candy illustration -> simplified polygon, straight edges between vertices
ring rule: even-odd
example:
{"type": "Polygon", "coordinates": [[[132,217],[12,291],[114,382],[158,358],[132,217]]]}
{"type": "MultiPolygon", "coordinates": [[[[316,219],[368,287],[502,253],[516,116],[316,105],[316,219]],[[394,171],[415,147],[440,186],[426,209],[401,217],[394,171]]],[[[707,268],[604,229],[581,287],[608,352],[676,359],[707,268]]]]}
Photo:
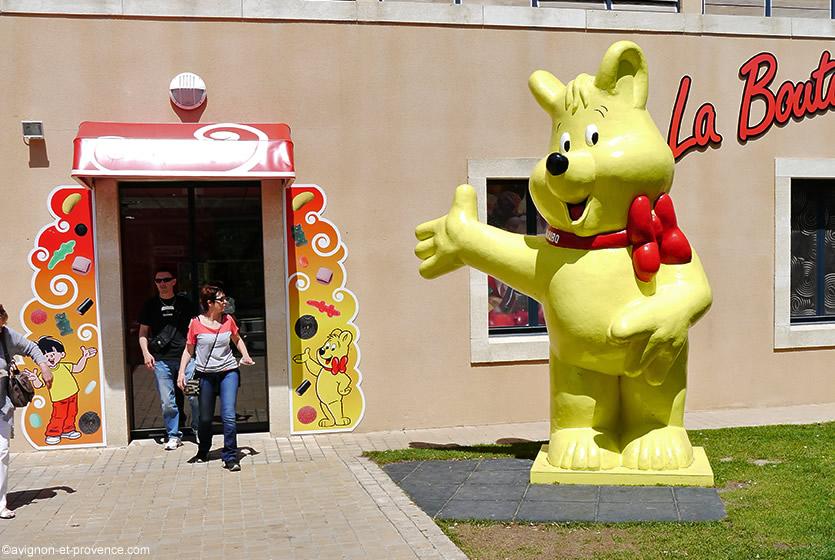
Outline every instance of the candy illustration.
{"type": "Polygon", "coordinates": [[[298,224],[293,226],[293,233],[294,241],[296,246],[302,246],[307,244],[307,240],[303,229],[301,225],[298,224]]]}
{"type": "Polygon", "coordinates": [[[296,394],[300,396],[304,395],[305,392],[310,388],[311,384],[312,383],[308,380],[306,379],[302,381],[302,382],[295,390],[296,394]]]}
{"type": "Polygon", "coordinates": [[[101,426],[101,421],[99,416],[96,412],[88,411],[81,415],[81,416],[78,420],[78,427],[81,432],[88,435],[97,432],[101,426]]]}
{"type": "Polygon", "coordinates": [[[316,280],[321,283],[326,285],[330,283],[332,279],[333,275],[333,271],[326,267],[321,267],[317,272],[316,276],[316,280]]]}
{"type": "Polygon", "coordinates": [[[325,313],[330,317],[340,316],[341,312],[335,308],[332,304],[328,304],[322,300],[307,300],[307,304],[319,310],[320,312],[325,313]]]}
{"type": "Polygon", "coordinates": [[[314,200],[314,194],[308,191],[309,192],[304,192],[297,195],[292,199],[292,207],[294,211],[301,209],[304,205],[314,200]]]}
{"type": "Polygon", "coordinates": [[[48,317],[46,312],[41,309],[36,309],[30,314],[30,318],[33,323],[37,325],[42,324],[46,322],[48,317]]]}
{"type": "Polygon", "coordinates": [[[68,319],[66,313],[57,313],[55,316],[55,322],[61,336],[65,336],[73,333],[74,332],[68,319]]]}
{"type": "Polygon", "coordinates": [[[317,414],[316,410],[311,406],[304,406],[298,410],[297,416],[298,420],[303,424],[309,424],[315,421],[317,414]]]}
{"type": "Polygon", "coordinates": [[[310,315],[303,315],[297,319],[294,330],[300,339],[308,339],[314,337],[318,329],[318,324],[314,316],[310,315]]]}
{"type": "Polygon", "coordinates": [[[78,306],[77,311],[80,315],[84,315],[94,304],[93,299],[87,298],[78,306]]]}
{"type": "Polygon", "coordinates": [[[299,267],[303,268],[307,268],[309,265],[309,261],[307,257],[303,255],[298,258],[299,267]]]}
{"type": "Polygon", "coordinates": [[[89,272],[92,264],[91,260],[85,257],[81,256],[76,256],[74,259],[71,267],[73,271],[80,274],[85,275],[89,272]]]}
{"type": "Polygon", "coordinates": [[[49,262],[47,268],[52,270],[69,255],[73,253],[76,243],[75,239],[61,244],[58,250],[56,250],[49,262]]]}
{"type": "Polygon", "coordinates": [[[62,204],[62,210],[64,214],[69,214],[81,200],[81,195],[78,193],[74,193],[67,196],[64,200],[62,204]]]}

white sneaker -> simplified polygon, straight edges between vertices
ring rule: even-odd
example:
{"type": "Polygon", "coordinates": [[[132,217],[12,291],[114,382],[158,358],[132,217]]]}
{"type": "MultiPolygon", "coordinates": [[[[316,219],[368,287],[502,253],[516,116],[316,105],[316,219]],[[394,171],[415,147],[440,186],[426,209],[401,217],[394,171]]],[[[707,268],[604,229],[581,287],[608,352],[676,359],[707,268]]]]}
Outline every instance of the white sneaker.
{"type": "Polygon", "coordinates": [[[76,431],[72,431],[65,433],[61,434],[60,438],[71,439],[77,439],[81,437],[82,435],[80,432],[76,431]]]}
{"type": "Polygon", "coordinates": [[[61,442],[61,436],[47,436],[45,439],[46,444],[51,445],[55,445],[61,442]]]}
{"type": "Polygon", "coordinates": [[[181,439],[177,437],[171,437],[164,446],[164,450],[169,451],[174,450],[183,445],[181,439]]]}

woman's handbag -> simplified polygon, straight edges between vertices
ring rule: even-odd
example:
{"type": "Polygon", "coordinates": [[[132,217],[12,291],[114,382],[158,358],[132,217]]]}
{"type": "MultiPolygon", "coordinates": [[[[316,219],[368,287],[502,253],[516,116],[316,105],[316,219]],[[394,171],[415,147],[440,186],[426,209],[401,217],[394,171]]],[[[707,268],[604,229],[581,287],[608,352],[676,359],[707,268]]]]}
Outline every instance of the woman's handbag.
{"type": "Polygon", "coordinates": [[[199,387],[199,379],[194,378],[186,381],[184,390],[183,392],[185,396],[192,397],[198,397],[200,392],[199,387]]]}
{"type": "Polygon", "coordinates": [[[32,383],[28,377],[20,373],[15,362],[10,358],[5,340],[6,336],[5,327],[0,333],[0,344],[3,350],[4,358],[7,364],[9,377],[8,382],[8,395],[14,407],[25,407],[33,400],[35,393],[32,383]]]}
{"type": "MultiPolygon", "coordinates": [[[[186,381],[184,391],[183,390],[184,395],[191,397],[198,397],[200,392],[199,379],[196,377],[186,381]]],[[[204,367],[206,367],[211,358],[212,353],[215,347],[220,330],[219,328],[213,341],[211,349],[207,357],[204,367]]],[[[199,371],[195,367],[195,376],[204,372],[199,371]]],[[[199,317],[194,319],[199,321],[199,317]]]]}

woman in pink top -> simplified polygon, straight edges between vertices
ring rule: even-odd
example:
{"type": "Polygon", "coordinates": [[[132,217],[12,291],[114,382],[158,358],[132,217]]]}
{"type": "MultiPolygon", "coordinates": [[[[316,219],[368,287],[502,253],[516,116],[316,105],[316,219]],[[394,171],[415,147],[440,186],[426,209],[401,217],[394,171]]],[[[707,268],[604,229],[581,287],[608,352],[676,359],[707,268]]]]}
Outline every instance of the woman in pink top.
{"type": "Polygon", "coordinates": [[[200,414],[198,442],[198,452],[194,460],[200,462],[207,462],[212,438],[212,423],[217,395],[219,395],[224,439],[222,458],[225,467],[231,471],[240,471],[240,466],[237,455],[236,401],[240,375],[237,361],[232,352],[232,345],[236,345],[242,356],[240,365],[250,365],[254,364],[231,316],[223,313],[227,299],[220,285],[208,284],[201,287],[200,300],[204,313],[192,319],[188,329],[186,345],[181,361],[178,377],[178,386],[185,391],[185,370],[191,358],[195,358],[195,375],[199,380],[199,404],[200,414]]]}

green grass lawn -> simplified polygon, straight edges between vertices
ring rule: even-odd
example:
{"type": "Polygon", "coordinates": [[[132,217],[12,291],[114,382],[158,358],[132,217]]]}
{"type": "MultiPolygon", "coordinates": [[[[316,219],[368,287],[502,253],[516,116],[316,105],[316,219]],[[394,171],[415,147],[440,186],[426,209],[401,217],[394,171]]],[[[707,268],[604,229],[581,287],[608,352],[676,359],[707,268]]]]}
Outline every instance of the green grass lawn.
{"type": "MultiPolygon", "coordinates": [[[[795,426],[779,426],[689,431],[693,445],[704,447],[714,470],[716,484],[729,514],[724,521],[706,523],[548,524],[437,521],[442,529],[472,560],[535,559],[629,559],[754,560],[758,559],[803,560],[835,560],[835,423],[795,426]]],[[[522,442],[512,444],[370,452],[365,454],[380,464],[399,461],[504,457],[533,458],[541,443],[522,442]]]]}

